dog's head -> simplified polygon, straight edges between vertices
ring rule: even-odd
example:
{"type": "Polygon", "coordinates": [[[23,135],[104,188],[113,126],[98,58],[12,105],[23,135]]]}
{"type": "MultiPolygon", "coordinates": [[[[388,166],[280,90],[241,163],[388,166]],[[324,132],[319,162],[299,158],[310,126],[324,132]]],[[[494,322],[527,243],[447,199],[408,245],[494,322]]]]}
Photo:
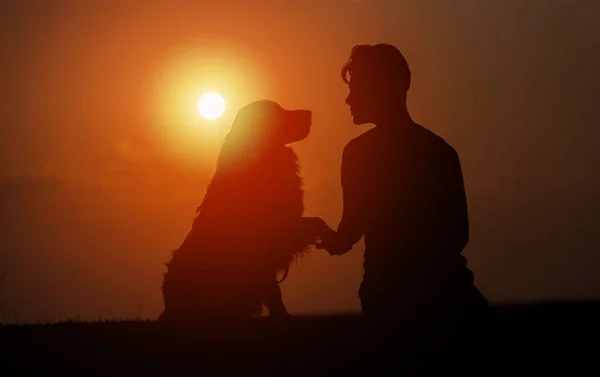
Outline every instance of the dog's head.
{"type": "Polygon", "coordinates": [[[225,138],[224,144],[243,149],[250,149],[254,153],[260,153],[273,148],[283,147],[289,144],[303,140],[309,135],[311,123],[311,110],[292,110],[284,109],[279,103],[268,100],[260,100],[250,103],[239,110],[228,133],[225,138]]]}

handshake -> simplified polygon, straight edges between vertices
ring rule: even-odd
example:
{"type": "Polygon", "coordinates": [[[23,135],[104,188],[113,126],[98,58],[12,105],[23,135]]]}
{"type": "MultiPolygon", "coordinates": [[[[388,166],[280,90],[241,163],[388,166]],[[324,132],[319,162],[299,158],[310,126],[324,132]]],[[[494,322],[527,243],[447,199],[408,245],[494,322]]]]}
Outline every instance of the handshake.
{"type": "Polygon", "coordinates": [[[318,240],[315,246],[318,249],[325,249],[331,255],[341,255],[351,250],[353,245],[342,241],[335,230],[331,229],[324,220],[318,217],[305,218],[311,222],[311,227],[318,240]]]}

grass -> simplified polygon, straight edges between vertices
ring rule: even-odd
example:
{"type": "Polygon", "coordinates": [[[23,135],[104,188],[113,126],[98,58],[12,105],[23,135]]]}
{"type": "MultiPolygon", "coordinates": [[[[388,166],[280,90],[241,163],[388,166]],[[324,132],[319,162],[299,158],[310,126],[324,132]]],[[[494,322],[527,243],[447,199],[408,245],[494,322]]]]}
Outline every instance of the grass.
{"type": "MultiPolygon", "coordinates": [[[[336,371],[341,367],[357,372],[356,367],[367,365],[369,369],[367,375],[378,375],[372,368],[378,367],[382,375],[389,375],[389,368],[399,364],[380,364],[365,356],[373,341],[372,334],[358,316],[341,315],[337,316],[300,316],[286,322],[274,322],[262,318],[247,327],[200,323],[192,325],[167,326],[151,320],[106,320],[87,322],[75,318],[56,323],[7,325],[0,328],[0,363],[3,375],[70,375],[74,373],[87,376],[104,375],[177,375],[181,374],[286,376],[339,375],[336,371]]],[[[478,348],[495,357],[481,368],[534,373],[556,371],[557,365],[569,368],[570,375],[577,375],[577,370],[598,371],[594,345],[600,334],[596,323],[600,310],[600,302],[588,303],[559,303],[498,306],[493,335],[486,336],[489,341],[478,348]]],[[[398,362],[408,359],[395,342],[388,345],[386,360],[398,362]]],[[[472,355],[464,355],[464,365],[473,367],[478,365],[472,355]]]]}
{"type": "MultiPolygon", "coordinates": [[[[247,326],[207,323],[183,324],[167,326],[148,319],[104,319],[88,322],[75,317],[58,322],[20,323],[15,310],[11,314],[0,302],[0,370],[3,375],[49,376],[54,375],[116,376],[121,375],[187,375],[191,374],[261,376],[332,376],[352,374],[391,376],[411,360],[410,349],[400,347],[402,339],[387,344],[383,353],[369,353],[375,343],[372,332],[357,315],[342,314],[329,316],[299,316],[283,323],[262,318],[247,326]],[[374,356],[383,356],[384,362],[378,361],[374,356]]],[[[495,307],[496,318],[490,333],[484,335],[486,342],[475,347],[491,357],[484,363],[475,356],[466,354],[456,358],[463,368],[470,368],[479,375],[503,373],[556,373],[558,365],[570,374],[600,372],[600,364],[596,362],[597,341],[600,335],[597,320],[600,316],[600,301],[594,302],[560,302],[499,305],[495,307]]],[[[0,277],[0,299],[7,270],[5,266],[0,277]]],[[[400,373],[404,376],[412,375],[404,368],[400,373]]]]}

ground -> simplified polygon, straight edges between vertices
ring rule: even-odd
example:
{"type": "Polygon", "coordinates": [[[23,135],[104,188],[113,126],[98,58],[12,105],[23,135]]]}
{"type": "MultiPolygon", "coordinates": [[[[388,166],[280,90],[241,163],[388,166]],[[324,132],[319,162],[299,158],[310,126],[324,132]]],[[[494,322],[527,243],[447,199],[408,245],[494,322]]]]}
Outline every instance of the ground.
{"type": "MultiPolygon", "coordinates": [[[[107,375],[178,375],[192,372],[209,375],[318,376],[346,375],[348,370],[356,372],[354,364],[362,360],[363,364],[371,362],[362,358],[357,341],[364,333],[360,318],[353,315],[295,317],[291,321],[276,323],[261,319],[249,327],[220,329],[210,324],[193,327],[166,327],[153,321],[99,322],[88,323],[70,322],[53,324],[0,326],[0,373],[7,376],[16,375],[31,376],[76,375],[94,376],[107,375]]],[[[600,363],[597,359],[598,350],[600,302],[559,303],[496,306],[497,319],[495,329],[499,335],[484,346],[494,358],[484,365],[469,355],[464,355],[465,367],[481,371],[480,375],[494,375],[498,372],[515,374],[536,373],[599,374],[600,363]]],[[[374,365],[369,368],[369,375],[389,375],[394,365],[374,365]]],[[[403,356],[391,351],[388,360],[399,361],[403,356]]]]}

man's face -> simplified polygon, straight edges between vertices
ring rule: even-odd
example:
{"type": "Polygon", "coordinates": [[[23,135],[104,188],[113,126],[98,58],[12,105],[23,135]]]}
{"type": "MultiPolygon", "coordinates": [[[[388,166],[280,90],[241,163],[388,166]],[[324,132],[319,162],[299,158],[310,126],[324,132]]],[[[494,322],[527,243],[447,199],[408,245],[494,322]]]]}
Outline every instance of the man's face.
{"type": "Polygon", "coordinates": [[[359,125],[369,123],[375,123],[383,114],[385,104],[389,99],[381,98],[382,88],[379,88],[365,76],[358,73],[354,72],[351,77],[349,85],[349,93],[345,102],[349,105],[354,124],[359,125]]]}

